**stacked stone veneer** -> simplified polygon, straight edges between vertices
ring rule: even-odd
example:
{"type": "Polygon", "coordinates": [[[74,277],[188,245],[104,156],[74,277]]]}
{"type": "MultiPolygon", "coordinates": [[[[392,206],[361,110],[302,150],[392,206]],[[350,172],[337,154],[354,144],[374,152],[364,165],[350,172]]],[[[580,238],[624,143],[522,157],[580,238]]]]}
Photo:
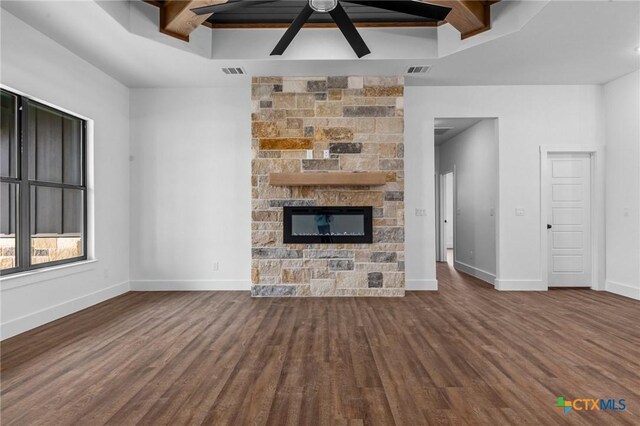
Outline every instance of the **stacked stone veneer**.
{"type": "Polygon", "coordinates": [[[324,78],[259,77],[252,80],[252,296],[403,296],[405,284],[404,263],[404,155],[403,81],[402,77],[328,77],[324,78]],[[300,206],[373,206],[373,244],[283,244],[283,205],[300,206]],[[269,185],[269,174],[281,172],[346,172],[383,171],[387,182],[384,186],[360,187],[331,186],[311,187],[286,187],[269,185]],[[331,158],[323,159],[323,150],[329,150],[331,158]],[[307,159],[307,150],[312,150],[314,159],[307,159]]]}
{"type": "MultiPolygon", "coordinates": [[[[80,237],[67,235],[62,237],[53,236],[47,237],[32,236],[31,241],[31,264],[45,263],[82,256],[83,252],[82,247],[82,241],[80,237]]],[[[15,235],[8,236],[0,235],[0,269],[8,269],[16,267],[15,235]]]]}

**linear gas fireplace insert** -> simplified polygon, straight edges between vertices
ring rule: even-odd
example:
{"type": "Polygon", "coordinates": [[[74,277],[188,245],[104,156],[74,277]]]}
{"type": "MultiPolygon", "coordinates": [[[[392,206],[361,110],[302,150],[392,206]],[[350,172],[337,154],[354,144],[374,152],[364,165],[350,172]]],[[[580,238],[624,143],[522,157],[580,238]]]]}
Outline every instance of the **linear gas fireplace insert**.
{"type": "Polygon", "coordinates": [[[323,244],[342,243],[372,243],[372,207],[341,207],[337,206],[325,207],[292,207],[284,206],[284,227],[283,243],[319,243],[323,244]]]}

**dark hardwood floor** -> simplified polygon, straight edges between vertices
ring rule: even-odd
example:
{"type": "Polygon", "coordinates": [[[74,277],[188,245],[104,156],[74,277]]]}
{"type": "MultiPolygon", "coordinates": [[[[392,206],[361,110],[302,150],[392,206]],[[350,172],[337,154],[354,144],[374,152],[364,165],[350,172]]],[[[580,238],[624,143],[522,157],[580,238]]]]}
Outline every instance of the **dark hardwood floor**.
{"type": "Polygon", "coordinates": [[[409,292],[403,299],[250,299],[248,292],[176,292],[130,293],[2,342],[2,425],[93,425],[164,424],[257,425],[374,424],[389,425],[466,424],[471,425],[640,424],[640,302],[590,290],[555,290],[543,293],[505,293],[439,264],[440,292],[409,292]],[[572,398],[625,398],[629,410],[622,412],[562,412],[554,406],[558,396],[572,398]]]}

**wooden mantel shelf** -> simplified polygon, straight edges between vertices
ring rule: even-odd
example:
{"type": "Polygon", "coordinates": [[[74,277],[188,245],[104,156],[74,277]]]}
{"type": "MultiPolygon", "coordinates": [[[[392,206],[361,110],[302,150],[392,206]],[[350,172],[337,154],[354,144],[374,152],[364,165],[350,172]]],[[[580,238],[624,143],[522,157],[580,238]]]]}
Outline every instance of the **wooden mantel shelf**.
{"type": "Polygon", "coordinates": [[[330,172],[326,173],[271,173],[269,184],[276,186],[378,186],[386,184],[386,174],[381,172],[330,172]]]}

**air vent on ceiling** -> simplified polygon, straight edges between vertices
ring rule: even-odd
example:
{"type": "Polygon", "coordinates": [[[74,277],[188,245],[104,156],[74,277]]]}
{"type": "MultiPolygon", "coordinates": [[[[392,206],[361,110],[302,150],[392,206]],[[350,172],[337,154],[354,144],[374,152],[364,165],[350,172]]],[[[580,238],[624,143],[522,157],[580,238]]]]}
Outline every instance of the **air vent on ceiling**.
{"type": "Polygon", "coordinates": [[[232,75],[242,75],[246,74],[245,70],[243,68],[239,67],[226,67],[222,68],[222,70],[225,74],[232,75]]]}
{"type": "Polygon", "coordinates": [[[425,66],[413,66],[409,67],[406,73],[409,74],[423,74],[427,72],[431,67],[427,65],[423,65],[425,66]]]}
{"type": "Polygon", "coordinates": [[[436,127],[434,130],[435,136],[441,136],[448,132],[448,131],[452,129],[451,127],[436,127]]]}

